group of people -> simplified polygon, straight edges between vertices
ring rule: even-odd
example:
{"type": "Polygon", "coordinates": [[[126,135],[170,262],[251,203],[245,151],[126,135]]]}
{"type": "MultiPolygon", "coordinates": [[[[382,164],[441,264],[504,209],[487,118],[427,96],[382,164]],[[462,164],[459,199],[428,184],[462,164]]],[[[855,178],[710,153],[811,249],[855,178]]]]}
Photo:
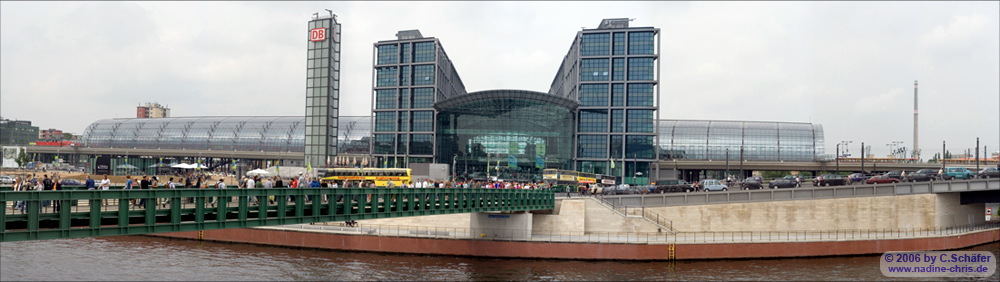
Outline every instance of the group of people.
{"type": "MultiPolygon", "coordinates": [[[[309,177],[300,172],[298,177],[284,178],[276,176],[269,177],[255,176],[244,176],[238,181],[236,189],[303,188],[352,188],[356,187],[377,188],[376,183],[372,181],[325,181],[315,177],[309,177]]],[[[192,172],[178,177],[175,183],[175,177],[169,177],[164,184],[159,177],[145,175],[138,177],[125,175],[124,190],[141,189],[175,189],[179,188],[226,189],[227,185],[224,178],[219,178],[217,182],[212,183],[212,176],[192,172]]],[[[420,181],[396,183],[390,180],[386,183],[385,188],[433,188],[520,189],[536,190],[550,188],[547,183],[488,181],[435,181],[427,179],[420,181]]],[[[34,178],[30,180],[24,180],[19,177],[15,179],[13,187],[14,191],[51,190],[61,190],[60,177],[55,173],[51,179],[47,173],[41,178],[34,178]]],[[[84,184],[88,190],[110,190],[111,182],[106,174],[98,183],[88,174],[84,184]]],[[[130,207],[146,208],[146,199],[129,199],[130,207]]],[[[13,204],[12,209],[25,213],[27,206],[26,202],[22,201],[13,204]]],[[[170,204],[170,198],[164,198],[150,204],[165,207],[170,204]]],[[[254,197],[248,197],[251,205],[259,205],[261,199],[254,197]]],[[[118,204],[112,200],[105,199],[102,204],[105,206],[118,204]]],[[[206,199],[212,207],[216,207],[216,199],[210,197],[206,199]]],[[[59,202],[54,200],[51,204],[55,211],[59,211],[59,202]]],[[[272,195],[267,199],[270,204],[275,204],[276,200],[272,195]]],[[[187,203],[193,203],[195,199],[189,197],[182,200],[187,203]]],[[[304,199],[307,203],[312,201],[307,194],[304,199]]],[[[49,207],[49,201],[43,201],[43,207],[49,207]]],[[[288,201],[295,202],[295,197],[288,196],[288,201]]]]}
{"type": "MultiPolygon", "coordinates": [[[[33,174],[31,179],[23,179],[20,177],[16,177],[12,187],[14,191],[42,191],[49,190],[51,191],[62,190],[61,178],[57,173],[53,173],[51,179],[48,174],[44,174],[42,178],[37,177],[33,174]]],[[[56,212],[60,211],[61,206],[59,201],[53,201],[43,200],[40,207],[40,211],[50,207],[56,212]]],[[[23,215],[27,210],[27,201],[16,201],[10,208],[15,211],[19,210],[23,215]]]]}

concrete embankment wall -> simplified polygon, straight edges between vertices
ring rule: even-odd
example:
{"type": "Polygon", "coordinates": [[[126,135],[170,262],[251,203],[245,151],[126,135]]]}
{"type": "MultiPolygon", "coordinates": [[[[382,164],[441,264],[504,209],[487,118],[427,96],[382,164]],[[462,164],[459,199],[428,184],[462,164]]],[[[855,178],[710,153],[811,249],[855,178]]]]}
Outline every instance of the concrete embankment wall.
{"type": "MultiPolygon", "coordinates": [[[[557,231],[561,234],[572,235],[582,235],[595,233],[657,232],[657,226],[639,217],[630,217],[626,218],[608,209],[592,199],[585,198],[565,199],[556,200],[555,207],[551,214],[537,213],[532,216],[531,231],[536,235],[545,234],[549,231],[557,231]]],[[[380,219],[364,220],[357,221],[363,225],[410,226],[452,228],[468,228],[472,225],[471,214],[453,214],[451,215],[438,215],[380,219]]]]}
{"type": "MultiPolygon", "coordinates": [[[[515,242],[499,241],[370,236],[283,230],[272,228],[252,228],[248,229],[228,229],[203,231],[201,240],[318,249],[436,255],[515,258],[580,259],[611,260],[667,260],[670,245],[578,243],[515,242]]],[[[1000,240],[1000,232],[994,230],[944,237],[884,240],[833,241],[823,242],[732,243],[704,244],[675,244],[675,258],[680,260],[695,259],[763,258],[879,254],[889,251],[920,251],[958,249],[1000,240]]],[[[152,234],[153,236],[199,240],[198,231],[152,234]]]]}
{"type": "Polygon", "coordinates": [[[972,223],[976,224],[985,222],[985,204],[960,205],[958,192],[945,194],[921,194],[913,195],[782,201],[665,207],[647,207],[647,209],[671,220],[675,230],[683,232],[776,231],[895,229],[928,229],[941,228],[972,223]]]}

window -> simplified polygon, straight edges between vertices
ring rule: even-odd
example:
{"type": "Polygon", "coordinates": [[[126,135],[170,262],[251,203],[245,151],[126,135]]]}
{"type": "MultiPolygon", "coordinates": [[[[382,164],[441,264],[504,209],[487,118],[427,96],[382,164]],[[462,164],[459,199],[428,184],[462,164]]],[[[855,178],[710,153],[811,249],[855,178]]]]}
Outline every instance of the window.
{"type": "Polygon", "coordinates": [[[433,111],[412,111],[413,123],[413,131],[433,131],[433,111]]]}
{"type": "Polygon", "coordinates": [[[600,33],[596,34],[582,34],[582,44],[581,56],[605,56],[609,54],[610,37],[610,33],[600,33]]]}
{"type": "MultiPolygon", "coordinates": [[[[612,73],[612,81],[623,81],[625,77],[625,62],[624,58],[613,58],[612,73]]],[[[631,64],[631,58],[630,61],[631,64]]],[[[631,71],[631,66],[630,69],[631,71]]]]}
{"type": "Polygon", "coordinates": [[[628,97],[627,106],[644,106],[648,107],[654,105],[653,100],[653,84],[643,83],[637,83],[633,84],[628,84],[628,97]]]}
{"type": "Polygon", "coordinates": [[[407,152],[407,144],[408,146],[407,138],[407,134],[398,134],[397,136],[397,140],[396,153],[399,154],[406,154],[407,152]]]}
{"type": "Polygon", "coordinates": [[[401,44],[402,47],[400,51],[402,56],[402,63],[411,63],[411,55],[410,44],[408,43],[405,43],[401,44]]]}
{"type": "Polygon", "coordinates": [[[629,33],[628,38],[628,54],[631,55],[654,54],[653,32],[635,32],[629,33]]]}
{"type": "Polygon", "coordinates": [[[629,110],[627,114],[628,114],[627,127],[628,132],[634,132],[653,133],[653,110],[629,110]]]}
{"type": "Polygon", "coordinates": [[[578,142],[578,157],[583,158],[607,158],[607,137],[604,135],[580,135],[578,142]]]}
{"type": "Polygon", "coordinates": [[[654,58],[629,58],[628,73],[628,80],[654,80],[653,64],[654,58]]]}
{"type": "Polygon", "coordinates": [[[623,120],[622,115],[622,111],[624,110],[611,110],[612,121],[611,122],[611,132],[622,132],[623,120]]]}
{"type": "Polygon", "coordinates": [[[653,157],[653,136],[646,135],[648,136],[627,136],[626,153],[626,158],[632,158],[649,159],[653,157]]]}
{"type": "Polygon", "coordinates": [[[399,130],[397,131],[409,131],[410,125],[410,112],[406,111],[402,111],[398,113],[398,121],[397,125],[399,130]]]}
{"type": "Polygon", "coordinates": [[[394,64],[398,63],[398,58],[397,54],[398,50],[398,46],[394,44],[389,45],[381,45],[376,48],[378,48],[377,61],[377,65],[390,64],[394,64]]]}
{"type": "Polygon", "coordinates": [[[413,108],[431,108],[434,99],[433,95],[434,89],[432,88],[417,88],[413,90],[413,108]]]}
{"type": "Polygon", "coordinates": [[[434,53],[435,49],[434,42],[422,42],[418,43],[414,43],[414,56],[413,63],[424,62],[432,62],[435,58],[434,53]]]}
{"type": "Polygon", "coordinates": [[[376,109],[392,109],[396,108],[396,103],[397,99],[396,94],[397,90],[393,89],[382,89],[380,90],[376,90],[376,109]]]}
{"type": "Polygon", "coordinates": [[[376,73],[377,71],[376,85],[377,87],[390,86],[397,86],[397,67],[385,67],[383,68],[377,68],[376,73]]]}
{"type": "Polygon", "coordinates": [[[624,84],[612,84],[612,91],[611,95],[612,99],[612,107],[620,107],[625,105],[625,101],[624,84]]]}
{"type": "Polygon", "coordinates": [[[411,138],[410,149],[410,155],[429,155],[433,154],[433,138],[431,134],[413,134],[411,138]]]}
{"type": "Polygon", "coordinates": [[[418,65],[413,67],[413,79],[414,77],[413,85],[434,85],[434,65],[418,65]]]}
{"type": "Polygon", "coordinates": [[[390,154],[393,152],[394,134],[375,134],[374,147],[373,153],[378,154],[390,154]]]}
{"type": "Polygon", "coordinates": [[[609,76],[608,69],[609,65],[609,59],[583,59],[581,65],[581,81],[607,81],[609,76]]]}
{"type": "Polygon", "coordinates": [[[411,85],[410,66],[403,66],[401,67],[400,76],[400,85],[403,86],[409,86],[411,85]]]}
{"type": "Polygon", "coordinates": [[[399,108],[402,109],[406,109],[410,108],[411,100],[410,89],[399,89],[399,108]]]}
{"type": "Polygon", "coordinates": [[[382,132],[395,131],[396,112],[376,112],[375,115],[375,131],[382,132]]]}
{"type": "Polygon", "coordinates": [[[582,84],[580,92],[581,106],[607,106],[608,102],[608,84],[582,84]]]}
{"type": "Polygon", "coordinates": [[[613,47],[613,55],[625,55],[625,45],[626,47],[625,33],[623,32],[617,32],[612,36],[614,36],[613,47]]]}
{"type": "Polygon", "coordinates": [[[581,132],[607,132],[608,122],[608,117],[607,110],[580,110],[580,123],[578,131],[581,132]]]}

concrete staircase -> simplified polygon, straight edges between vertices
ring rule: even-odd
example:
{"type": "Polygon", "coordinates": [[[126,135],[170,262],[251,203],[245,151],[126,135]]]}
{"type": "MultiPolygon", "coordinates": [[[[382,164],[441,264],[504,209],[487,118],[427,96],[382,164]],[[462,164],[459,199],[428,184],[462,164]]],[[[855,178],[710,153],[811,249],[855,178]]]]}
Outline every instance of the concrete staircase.
{"type": "Polygon", "coordinates": [[[597,197],[592,196],[591,199],[624,218],[641,218],[672,234],[678,234],[669,225],[668,221],[665,221],[665,218],[659,216],[649,211],[645,211],[644,209],[629,209],[620,207],[616,207],[609,203],[597,197]],[[657,218],[655,219],[651,218],[650,216],[657,218]]]}

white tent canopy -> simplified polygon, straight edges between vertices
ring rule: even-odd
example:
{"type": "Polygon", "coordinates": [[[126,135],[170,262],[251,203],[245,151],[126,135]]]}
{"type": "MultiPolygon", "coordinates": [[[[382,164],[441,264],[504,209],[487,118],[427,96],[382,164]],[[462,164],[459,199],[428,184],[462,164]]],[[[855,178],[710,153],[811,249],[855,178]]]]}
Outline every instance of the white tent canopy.
{"type": "Polygon", "coordinates": [[[259,175],[264,176],[271,175],[272,173],[268,171],[261,169],[256,169],[249,171],[245,174],[248,175],[259,175]]]}

